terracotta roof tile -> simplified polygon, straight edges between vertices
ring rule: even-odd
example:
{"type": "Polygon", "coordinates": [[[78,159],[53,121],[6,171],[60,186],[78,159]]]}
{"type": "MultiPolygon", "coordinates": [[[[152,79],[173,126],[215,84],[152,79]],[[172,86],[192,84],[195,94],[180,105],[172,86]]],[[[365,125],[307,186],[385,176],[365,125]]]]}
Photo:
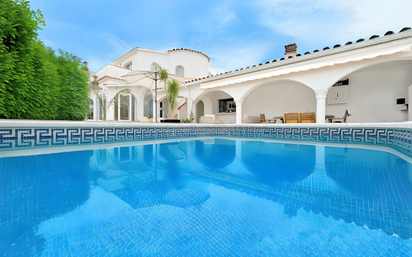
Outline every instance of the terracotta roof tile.
{"type": "MultiPolygon", "coordinates": [[[[234,70],[235,71],[227,71],[223,73],[217,74],[214,76],[218,76],[226,74],[233,72],[237,72],[242,70],[244,69],[248,69],[250,68],[248,65],[247,67],[234,70]]],[[[354,44],[352,41],[348,41],[348,42],[343,45],[345,46],[343,46],[339,44],[334,44],[333,49],[342,47],[354,44]]],[[[259,65],[255,65],[251,66],[252,68],[255,67],[269,64],[277,61],[279,60],[274,59],[272,62],[268,61],[263,64],[264,63],[259,63],[259,65]]],[[[399,32],[399,33],[411,30],[411,27],[403,27],[399,32]]],[[[393,31],[389,31],[384,34],[384,36],[389,36],[395,34],[393,31]]],[[[193,79],[189,81],[185,81],[188,83],[201,80],[205,78],[204,76],[203,78],[193,79]]],[[[371,40],[381,37],[378,35],[373,35],[368,39],[371,40]]],[[[176,49],[170,50],[168,51],[172,51],[187,50],[192,51],[194,50],[180,48],[182,49],[176,49]]],[[[365,41],[365,39],[361,38],[357,40],[356,40],[355,44],[358,43],[365,41]]],[[[331,49],[330,47],[325,47],[324,49],[323,47],[323,51],[331,49]]],[[[313,54],[316,53],[320,52],[320,50],[316,49],[313,52],[313,54]]],[[[310,55],[311,53],[308,51],[303,54],[305,55],[310,55]]],[[[285,58],[280,58],[279,61],[281,61],[285,60],[285,58]]],[[[296,57],[298,57],[302,56],[301,54],[297,54],[296,57]]],[[[288,57],[292,59],[292,56],[288,57]]],[[[206,77],[207,78],[210,78],[208,77],[210,76],[206,77]]]]}
{"type": "Polygon", "coordinates": [[[100,81],[106,78],[119,80],[122,81],[126,81],[126,80],[114,77],[106,75],[101,78],[97,80],[100,81]]]}
{"type": "Polygon", "coordinates": [[[181,51],[188,51],[198,53],[203,55],[208,58],[209,62],[210,60],[210,58],[204,53],[199,51],[183,48],[176,48],[178,49],[174,49],[168,50],[168,52],[181,51]]]}

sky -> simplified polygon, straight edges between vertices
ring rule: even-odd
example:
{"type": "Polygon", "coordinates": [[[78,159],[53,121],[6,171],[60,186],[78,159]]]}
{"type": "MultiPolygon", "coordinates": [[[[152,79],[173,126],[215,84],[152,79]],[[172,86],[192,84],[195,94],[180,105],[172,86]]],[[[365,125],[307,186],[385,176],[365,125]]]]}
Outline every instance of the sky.
{"type": "Polygon", "coordinates": [[[46,45],[56,49],[63,49],[87,61],[91,70],[96,71],[136,47],[165,51],[176,48],[187,48],[203,52],[211,58],[212,74],[238,69],[284,57],[284,45],[297,43],[299,53],[312,52],[316,49],[322,49],[327,46],[332,47],[336,44],[342,44],[362,38],[366,39],[375,34],[382,36],[388,31],[398,32],[404,27],[412,27],[412,5],[409,0],[225,0],[159,0],[155,1],[143,0],[31,0],[30,5],[33,10],[41,9],[47,23],[39,33],[39,37],[46,45]]]}

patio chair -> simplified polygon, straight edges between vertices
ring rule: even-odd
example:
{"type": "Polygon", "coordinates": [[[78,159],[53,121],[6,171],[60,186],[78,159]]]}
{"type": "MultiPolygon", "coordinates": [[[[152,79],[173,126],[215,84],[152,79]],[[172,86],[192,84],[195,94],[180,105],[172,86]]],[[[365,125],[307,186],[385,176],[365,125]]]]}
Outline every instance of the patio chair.
{"type": "Polygon", "coordinates": [[[267,119],[265,118],[265,114],[260,114],[260,122],[264,124],[272,123],[276,123],[276,120],[274,119],[267,119]]]}
{"type": "Polygon", "coordinates": [[[351,114],[349,111],[350,110],[345,110],[344,114],[342,118],[332,118],[332,123],[345,123],[347,122],[347,118],[352,115],[351,114]]]}
{"type": "Polygon", "coordinates": [[[285,112],[283,116],[283,122],[286,123],[300,123],[300,116],[298,112],[285,112]]]}
{"type": "Polygon", "coordinates": [[[308,112],[304,113],[299,113],[300,115],[300,122],[303,123],[316,123],[316,113],[314,112],[308,112]]]}

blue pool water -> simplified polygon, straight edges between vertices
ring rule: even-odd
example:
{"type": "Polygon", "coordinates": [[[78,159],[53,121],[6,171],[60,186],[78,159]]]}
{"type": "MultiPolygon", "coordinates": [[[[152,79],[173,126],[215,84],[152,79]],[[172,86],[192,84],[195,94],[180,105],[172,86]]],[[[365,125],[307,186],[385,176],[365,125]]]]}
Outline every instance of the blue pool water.
{"type": "Polygon", "coordinates": [[[412,164],[394,154],[376,150],[254,141],[242,141],[212,138],[197,140],[40,155],[0,158],[0,256],[412,256],[412,164]]]}

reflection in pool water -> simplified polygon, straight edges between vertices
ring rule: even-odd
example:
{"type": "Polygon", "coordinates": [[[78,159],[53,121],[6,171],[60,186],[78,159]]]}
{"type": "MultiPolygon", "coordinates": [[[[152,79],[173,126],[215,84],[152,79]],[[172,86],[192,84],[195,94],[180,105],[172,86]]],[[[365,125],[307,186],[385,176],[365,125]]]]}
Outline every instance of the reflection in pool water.
{"type": "Polygon", "coordinates": [[[364,256],[386,255],[391,256],[412,255],[412,167],[410,163],[391,153],[361,149],[237,140],[208,139],[75,152],[0,159],[0,255],[11,256],[96,255],[117,256],[122,253],[131,256],[211,256],[216,255],[265,256],[298,255],[349,256],[355,253],[364,256]]]}
{"type": "Polygon", "coordinates": [[[316,155],[315,146],[311,145],[283,144],[269,144],[264,142],[254,141],[244,141],[242,144],[242,159],[247,169],[251,172],[258,178],[260,182],[270,184],[275,181],[296,182],[304,179],[314,172],[316,159],[316,155]]]}

